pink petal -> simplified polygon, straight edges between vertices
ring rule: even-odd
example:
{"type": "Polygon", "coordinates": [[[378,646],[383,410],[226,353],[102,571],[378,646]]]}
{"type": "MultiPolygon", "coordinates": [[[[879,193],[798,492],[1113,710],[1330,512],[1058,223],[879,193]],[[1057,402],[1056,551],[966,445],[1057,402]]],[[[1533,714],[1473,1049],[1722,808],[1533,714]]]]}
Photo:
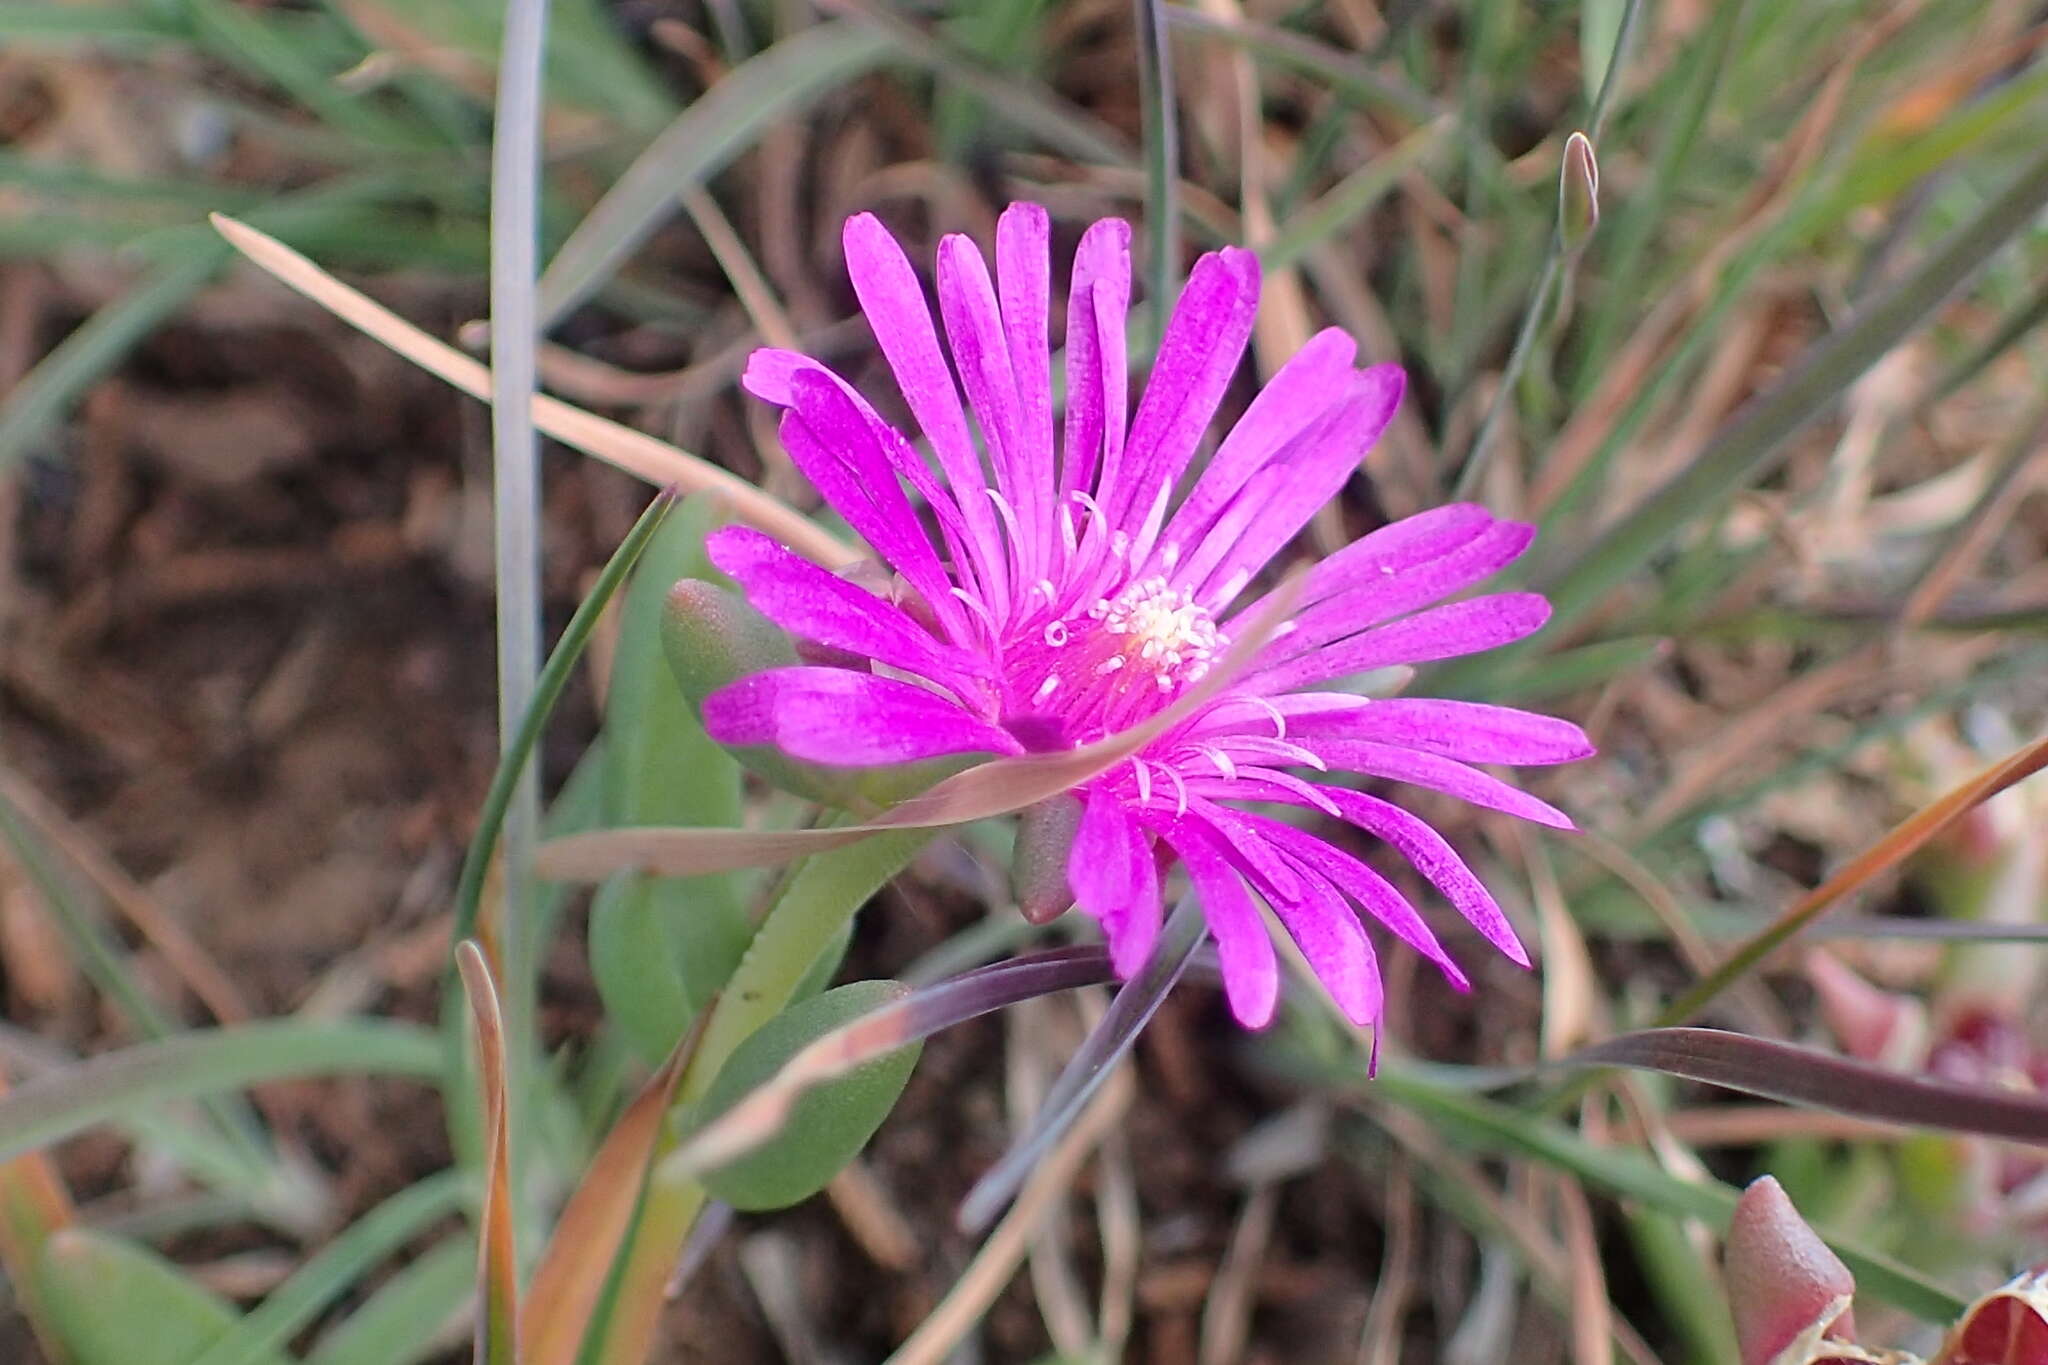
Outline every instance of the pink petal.
{"type": "Polygon", "coordinates": [[[1469,982],[1416,909],[1391,883],[1353,855],[1301,829],[1264,817],[1254,817],[1272,840],[1307,869],[1317,872],[1352,899],[1368,914],[1423,957],[1439,967],[1451,984],[1460,991],[1470,990],[1469,982]]]}
{"type": "Polygon", "coordinates": [[[1183,823],[1199,823],[1207,826],[1227,859],[1256,876],[1278,896],[1291,897],[1300,894],[1299,880],[1293,871],[1268,845],[1244,813],[1197,797],[1190,799],[1183,823]]]}
{"type": "MultiPolygon", "coordinates": [[[[1397,409],[1406,382],[1400,367],[1382,364],[1350,376],[1344,383],[1342,398],[1294,438],[1268,468],[1286,473],[1272,495],[1262,498],[1257,515],[1218,561],[1197,594],[1214,607],[1226,606],[1244,586],[1343,486],[1373,446],[1397,409]]],[[[1178,580],[1192,584],[1192,576],[1183,572],[1178,580]]]]}
{"type": "Polygon", "coordinates": [[[1346,789],[1326,786],[1321,789],[1338,805],[1344,819],[1391,843],[1493,945],[1518,965],[1528,967],[1531,962],[1500,906],[1447,841],[1427,823],[1386,801],[1346,789]]]}
{"type": "Polygon", "coordinates": [[[1155,489],[1175,483],[1192,457],[1237,366],[1249,338],[1257,308],[1259,275],[1256,255],[1238,248],[1225,248],[1198,259],[1169,321],[1136,413],[1123,460],[1106,463],[1098,496],[1113,525],[1124,526],[1134,510],[1140,516],[1149,509],[1155,489]]]}
{"type": "Polygon", "coordinates": [[[1128,979],[1144,966],[1152,955],[1162,926],[1163,904],[1157,861],[1148,836],[1135,821],[1128,828],[1134,877],[1128,912],[1122,917],[1110,940],[1113,968],[1121,978],[1128,979]]]}
{"type": "Polygon", "coordinates": [[[1522,639],[1540,629],[1549,620],[1550,605],[1539,593],[1511,593],[1486,596],[1443,605],[1323,648],[1252,675],[1244,685],[1250,690],[1268,693],[1285,692],[1310,683],[1396,665],[1422,663],[1485,651],[1522,639]]]}
{"type": "Polygon", "coordinates": [[[1567,721],[1512,708],[1466,701],[1424,698],[1352,699],[1352,708],[1322,710],[1313,714],[1296,713],[1288,703],[1306,700],[1305,694],[1274,699],[1287,715],[1290,734],[1370,739],[1427,751],[1464,762],[1535,766],[1575,761],[1595,754],[1594,746],[1578,726],[1567,721]]]}
{"type": "Polygon", "coordinates": [[[1049,217],[1043,206],[1021,202],[1010,205],[998,221],[996,248],[1001,311],[1019,403],[1018,448],[1011,454],[1016,510],[1027,533],[1030,549],[1024,560],[1033,573],[1043,573],[1052,562],[1053,542],[1054,458],[1049,329],[1050,298],[1049,217]]]}
{"type": "Polygon", "coordinates": [[[1119,219],[1104,219],[1092,224],[1084,234],[1075,254],[1070,284],[1067,323],[1067,358],[1068,402],[1059,490],[1063,493],[1089,489],[1103,459],[1122,451],[1128,400],[1128,369],[1125,328],[1131,284],[1130,225],[1119,219]]]}
{"type": "Polygon", "coordinates": [[[1234,1017],[1246,1028],[1259,1029],[1271,1022],[1277,1002],[1279,981],[1277,955],[1248,890],[1211,839],[1187,822],[1166,822],[1160,832],[1183,860],[1217,946],[1226,994],[1234,1017]]]}
{"type": "Polygon", "coordinates": [[[1155,861],[1142,829],[1126,815],[1121,798],[1103,784],[1091,788],[1069,858],[1068,879],[1078,905],[1099,920],[1110,943],[1113,968],[1126,980],[1145,964],[1156,942],[1161,920],[1160,890],[1155,861]]]}
{"type": "Polygon", "coordinates": [[[1148,572],[1168,573],[1200,539],[1246,483],[1332,403],[1350,369],[1356,345],[1343,329],[1330,328],[1317,334],[1262,387],[1216,452],[1182,506],[1175,511],[1148,572]]]}
{"type": "Polygon", "coordinates": [[[1443,505],[1384,525],[1352,542],[1313,567],[1305,583],[1301,600],[1304,607],[1387,576],[1390,569],[1395,575],[1448,554],[1486,532],[1496,521],[1484,507],[1469,502],[1443,505]]]}
{"type": "Polygon", "coordinates": [[[1383,1005],[1383,991],[1376,957],[1362,926],[1345,902],[1329,884],[1316,876],[1302,877],[1302,894],[1296,899],[1279,898],[1268,901],[1315,974],[1345,1017],[1357,1027],[1371,1027],[1377,1024],[1383,1005]]]}
{"type": "Polygon", "coordinates": [[[1128,820],[1123,811],[1121,800],[1107,787],[1099,783],[1089,790],[1069,858],[1069,883],[1075,894],[1076,903],[1100,920],[1123,914],[1130,900],[1135,880],[1128,820]]]}
{"type": "MultiPolygon", "coordinates": [[[[863,419],[849,397],[817,375],[797,375],[798,406],[785,414],[779,435],[794,464],[865,541],[918,592],[954,641],[980,638],[953,593],[953,584],[883,455],[883,438],[902,439],[885,427],[877,429],[863,419]]],[[[959,543],[948,536],[949,547],[959,543]]]]}
{"type": "Polygon", "coordinates": [[[968,529],[968,547],[999,616],[1008,610],[1007,566],[996,514],[987,499],[985,477],[917,276],[900,246],[872,214],[858,214],[848,220],[842,234],[849,275],[862,308],[906,400],[939,459],[968,529]]]}
{"type": "Polygon", "coordinates": [[[1496,522],[1462,545],[1438,557],[1401,566],[1383,565],[1375,579],[1337,594],[1297,614],[1292,628],[1266,651],[1275,662],[1294,657],[1447,598],[1489,576],[1520,556],[1535,537],[1536,527],[1520,523],[1496,522]]]}
{"type": "Polygon", "coordinates": [[[824,667],[791,667],[764,671],[742,679],[706,697],[702,710],[706,730],[717,742],[735,745],[771,745],[793,757],[815,763],[856,767],[873,766],[951,754],[982,752],[1016,755],[1022,748],[1006,731],[972,716],[962,708],[915,684],[848,669],[824,667]]]}
{"type": "Polygon", "coordinates": [[[934,640],[922,626],[899,608],[790,551],[751,527],[728,526],[710,534],[705,546],[713,565],[740,584],[750,603],[777,624],[802,639],[859,655],[940,682],[966,702],[989,696],[988,668],[972,653],[934,640]]]}
{"type": "Polygon", "coordinates": [[[1544,801],[1482,771],[1435,754],[1365,740],[1331,739],[1305,741],[1304,746],[1329,762],[1332,767],[1423,786],[1480,806],[1561,830],[1576,829],[1569,817],[1544,801]]]}
{"type": "Polygon", "coordinates": [[[939,243],[937,280],[941,314],[953,360],[988,445],[990,461],[997,474],[999,490],[1014,503],[1015,495],[1011,467],[1022,438],[1020,402],[995,287],[984,258],[971,240],[961,234],[947,234],[939,243]]]}
{"type": "MultiPolygon", "coordinates": [[[[1383,526],[1357,540],[1320,562],[1308,573],[1295,608],[1298,614],[1345,590],[1385,577],[1388,566],[1397,573],[1408,566],[1440,557],[1484,532],[1495,521],[1484,508],[1474,504],[1447,504],[1383,526]]],[[[1268,600],[1262,597],[1236,609],[1233,621],[1255,615],[1268,600]]]]}

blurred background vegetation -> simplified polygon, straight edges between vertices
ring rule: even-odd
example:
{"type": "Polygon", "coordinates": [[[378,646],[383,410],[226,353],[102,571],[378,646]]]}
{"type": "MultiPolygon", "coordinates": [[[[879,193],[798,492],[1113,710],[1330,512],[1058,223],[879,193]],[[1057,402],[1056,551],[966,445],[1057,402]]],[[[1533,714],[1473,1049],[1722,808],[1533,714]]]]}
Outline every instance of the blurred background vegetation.
{"type": "MultiPolygon", "coordinates": [[[[1732,1187],[1770,1170],[1858,1270],[1865,1337],[1925,1350],[1960,1302],[2041,1256],[2048,1166],[2019,1149],[1635,1075],[1569,1095],[1481,1096],[1470,1068],[1526,1064],[1642,1025],[1891,826],[2039,733],[2048,717],[2048,216],[2048,22],[2013,0],[1204,1],[1131,7],[1118,0],[554,0],[543,121],[541,385],[813,505],[736,376],[753,345],[796,345],[872,382],[879,370],[837,262],[839,222],[866,208],[924,247],[956,229],[986,240],[1008,199],[1047,203],[1063,245],[1105,213],[1139,222],[1152,296],[1199,250],[1239,241],[1262,254],[1267,286],[1240,402],[1318,326],[1338,324],[1411,374],[1410,402],[1309,549],[1464,493],[1545,528],[1527,574],[1560,608],[1540,641],[1427,676],[1431,689],[1561,711],[1588,725],[1603,753],[1543,786],[1587,831],[1565,841],[1434,808],[1542,950],[1536,976],[1490,962],[1468,998],[1390,955],[1390,1065],[1368,1084],[1357,1042],[1311,1005],[1246,1040],[1203,984],[1176,992],[1039,1200],[1036,1231],[995,1256],[953,1218],[1103,1006],[1089,993],[1033,1002],[934,1039],[888,1125],[823,1198],[708,1240],[659,1325],[654,1360],[740,1362],[938,1361],[1732,1361],[1717,1262],[1732,1187]],[[1173,161],[1141,75],[1146,31],[1165,35],[1173,161]],[[1596,149],[1599,221],[1561,169],[1574,129],[1596,149]]],[[[0,1053],[21,1102],[1,1101],[0,1250],[12,1286],[0,1357],[152,1365],[453,1359],[467,1351],[475,1114],[440,1038],[452,888],[495,765],[489,413],[247,266],[204,219],[217,209],[275,235],[443,339],[482,344],[499,5],[482,0],[7,0],[0,17],[0,1053]]],[[[1704,1022],[1974,1083],[2030,1087],[2046,1073],[2036,987],[2048,892],[2040,781],[1987,803],[1717,998],[1704,1022]]],[[[552,1209],[708,987],[671,963],[738,949],[631,937],[601,900],[551,899],[506,1002],[533,1054],[521,1244],[537,1250],[552,1209]]],[[[757,804],[655,687],[649,603],[626,594],[540,752],[557,826],[629,817],[726,825],[757,804]]],[[[1039,940],[1006,905],[995,826],[935,842],[876,898],[852,939],[849,974],[927,981],[1039,940]]],[[[551,448],[539,559],[550,631],[566,621],[648,497],[627,475],[551,448]]],[[[692,540],[674,531],[647,578],[692,572],[692,540]]],[[[749,881],[688,890],[744,915],[749,881]]]]}

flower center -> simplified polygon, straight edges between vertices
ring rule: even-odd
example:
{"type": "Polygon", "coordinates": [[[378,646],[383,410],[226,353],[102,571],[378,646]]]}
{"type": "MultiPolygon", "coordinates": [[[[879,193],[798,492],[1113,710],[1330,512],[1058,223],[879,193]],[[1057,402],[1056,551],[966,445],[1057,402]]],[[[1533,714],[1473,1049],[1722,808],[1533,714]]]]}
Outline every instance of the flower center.
{"type": "Polygon", "coordinates": [[[1172,690],[1177,684],[1200,679],[1223,640],[1209,611],[1196,603],[1188,591],[1170,587],[1163,578],[1154,577],[1127,587],[1115,599],[1099,599],[1089,610],[1089,616],[1100,621],[1105,635],[1115,638],[1116,649],[1103,662],[1115,661],[1114,669],[1133,668],[1151,677],[1159,691],[1172,690]]]}
{"type": "Polygon", "coordinates": [[[1194,601],[1191,594],[1155,576],[1129,585],[1112,597],[1100,598],[1082,612],[1035,627],[1008,650],[1011,683],[1005,721],[1032,730],[1034,747],[1080,744],[1139,722],[1171,702],[1183,688],[1201,677],[1228,643],[1208,610],[1194,601]]]}

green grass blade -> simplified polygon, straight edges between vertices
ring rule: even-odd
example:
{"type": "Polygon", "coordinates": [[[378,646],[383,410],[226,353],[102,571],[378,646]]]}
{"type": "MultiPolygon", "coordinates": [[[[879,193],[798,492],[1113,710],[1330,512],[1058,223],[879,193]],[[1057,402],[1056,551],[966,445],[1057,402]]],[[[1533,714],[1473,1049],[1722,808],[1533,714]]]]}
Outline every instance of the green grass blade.
{"type": "Polygon", "coordinates": [[[228,259],[230,251],[224,246],[192,253],[153,269],[138,285],[99,310],[57,344],[0,403],[0,471],[10,468],[70,407],[87,387],[110,371],[134,346],[184,306],[228,259]]]}
{"type": "Polygon", "coordinates": [[[456,1319],[475,1284],[475,1249],[466,1238],[455,1237],[442,1242],[394,1275],[344,1321],[328,1331],[308,1358],[307,1365],[412,1365],[434,1353],[436,1335],[456,1319]]]}
{"type": "Polygon", "coordinates": [[[1558,623],[1571,621],[1644,566],[1687,526],[1775,467],[1786,441],[1838,399],[1848,386],[1936,310],[2001,246],[2032,223],[2048,200],[2048,153],[2033,160],[1974,220],[1953,234],[1910,275],[1810,351],[1794,371],[1738,415],[1687,468],[1664,485],[1548,586],[1558,623]]]}
{"type": "Polygon", "coordinates": [[[1171,306],[1178,293],[1181,245],[1179,211],[1180,162],[1177,100],[1163,0],[1135,0],[1134,7],[1138,39],[1140,100],[1143,111],[1147,233],[1148,323],[1145,350],[1154,349],[1164,334],[1171,306]]]}
{"type": "Polygon", "coordinates": [[[438,1038],[414,1025],[369,1020],[317,1021],[288,1020],[197,1030],[94,1057],[73,1068],[32,1079],[0,1100],[0,1161],[47,1144],[98,1124],[128,1118],[156,1104],[210,1095],[271,1081],[329,1075],[386,1075],[432,1080],[438,1076],[444,1062],[438,1038]]]}
{"type": "Polygon", "coordinates": [[[457,1211],[466,1201],[467,1187],[455,1173],[445,1172],[428,1178],[395,1195],[357,1219],[243,1317],[235,1330],[187,1365],[258,1365],[283,1349],[295,1335],[378,1264],[396,1252],[440,1218],[457,1211]]]}
{"type": "MultiPolygon", "coordinates": [[[[1398,1065],[1389,1065],[1371,1085],[1371,1092],[1417,1113],[1470,1144],[1495,1153],[1534,1161],[1566,1172],[1588,1185],[1675,1216],[1697,1218],[1724,1229],[1739,1192],[1716,1181],[1689,1181],[1670,1174],[1641,1153],[1587,1142],[1559,1123],[1472,1096],[1442,1090],[1421,1081],[1398,1065]]],[[[1945,1324],[1958,1318],[1965,1304],[1958,1296],[1891,1258],[1842,1238],[1828,1237],[1829,1243],[1850,1267],[1864,1290],[1928,1321],[1945,1324]]]]}
{"type": "Polygon", "coordinates": [[[525,767],[604,610],[674,504],[673,496],[662,492],[650,504],[611,557],[562,634],[540,674],[532,701],[522,718],[489,789],[457,884],[453,940],[458,942],[472,935],[478,915],[486,879],[518,776],[525,767]]]}
{"type": "Polygon", "coordinates": [[[735,68],[690,105],[648,145],[555,254],[539,280],[538,319],[544,330],[594,292],[645,237],[677,210],[678,193],[702,185],[749,146],[768,126],[884,63],[896,46],[885,36],[859,24],[836,21],[798,32],[735,68]]]}

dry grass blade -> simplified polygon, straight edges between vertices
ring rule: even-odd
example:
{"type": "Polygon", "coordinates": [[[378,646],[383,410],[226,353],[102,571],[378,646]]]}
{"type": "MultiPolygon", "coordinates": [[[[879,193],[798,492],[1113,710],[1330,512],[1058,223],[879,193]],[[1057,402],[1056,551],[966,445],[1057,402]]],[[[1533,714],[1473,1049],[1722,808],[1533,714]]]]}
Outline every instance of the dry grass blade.
{"type": "Polygon", "coordinates": [[[457,947],[456,960],[470,1005],[486,1112],[487,1139],[485,1185],[479,1217],[479,1307],[474,1359],[478,1365],[519,1365],[517,1264],[510,1194],[510,1143],[504,1022],[493,974],[481,948],[472,940],[457,947]]]}
{"type": "Polygon", "coordinates": [[[885,1365],[935,1365],[945,1360],[1009,1282],[1043,1220],[1057,1208],[1091,1150],[1113,1131],[1131,1102],[1136,1087],[1128,1073],[1120,1072],[1113,1084],[1103,1090],[1057,1148],[1040,1167],[1000,1225],[991,1234],[952,1289],[885,1365]]]}
{"type": "Polygon", "coordinates": [[[1785,912],[1778,921],[1746,942],[1717,970],[1670,1005],[1656,1021],[1659,1026],[1677,1025],[1691,1020],[1729,986],[1821,915],[1829,906],[1898,865],[1977,806],[2048,765],[2048,736],[2044,736],[1918,811],[1785,912]]]}
{"type": "Polygon", "coordinates": [[[208,952],[175,917],[94,844],[88,835],[37,790],[9,769],[0,768],[0,800],[12,806],[43,840],[69,860],[155,950],[216,1019],[225,1024],[247,1021],[253,1014],[241,990],[208,952]]]}
{"type": "Polygon", "coordinates": [[[520,1337],[523,1348],[522,1365],[575,1365],[589,1326],[602,1300],[619,1252],[627,1243],[652,1163],[668,1139],[665,1121],[697,1035],[690,1035],[623,1113],[590,1163],[555,1226],[521,1306],[520,1337]]]}
{"type": "Polygon", "coordinates": [[[1654,1071],[1782,1101],[1823,1108],[1867,1120],[1995,1138],[2048,1148],[2048,1099],[2021,1091],[1967,1085],[1942,1079],[1913,1076],[1810,1049],[1721,1030],[1680,1028],[1646,1030],[1623,1035],[1575,1053],[1568,1063],[1577,1066],[1621,1066],[1654,1071]]]}
{"type": "MultiPolygon", "coordinates": [[[[818,562],[836,567],[860,558],[859,553],[795,510],[723,468],[657,439],[545,395],[533,397],[533,421],[541,432],[658,486],[673,485],[685,492],[710,492],[725,500],[736,516],[818,562]]],[[[473,397],[487,400],[492,388],[489,368],[432,337],[325,272],[307,258],[260,231],[223,214],[213,214],[212,224],[237,250],[290,287],[414,363],[473,397]]]]}
{"type": "Polygon", "coordinates": [[[717,1168],[776,1137],[804,1092],[875,1059],[959,1023],[1028,999],[1113,979],[1106,952],[1096,947],[1054,950],[997,963],[918,990],[820,1036],[800,1050],[767,1081],[695,1133],[663,1161],[663,1173],[672,1179],[717,1168]]]}
{"type": "Polygon", "coordinates": [[[1305,576],[1298,572],[1265,598],[1222,660],[1173,704],[1144,723],[1097,742],[1071,750],[998,759],[966,769],[892,808],[870,823],[830,828],[785,831],[691,828],[614,829],[570,836],[543,845],[535,863],[540,876],[558,880],[598,881],[625,869],[658,876],[696,875],[774,865],[895,831],[939,828],[1012,813],[1071,788],[1111,768],[1185,720],[1242,674],[1288,616],[1305,576]]]}

